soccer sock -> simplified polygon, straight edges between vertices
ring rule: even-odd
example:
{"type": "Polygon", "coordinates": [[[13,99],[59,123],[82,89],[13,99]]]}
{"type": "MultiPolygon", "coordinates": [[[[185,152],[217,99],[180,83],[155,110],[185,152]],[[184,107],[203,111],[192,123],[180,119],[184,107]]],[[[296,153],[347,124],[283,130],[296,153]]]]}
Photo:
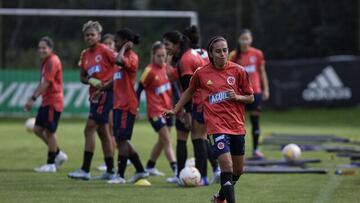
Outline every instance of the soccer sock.
{"type": "Polygon", "coordinates": [[[177,140],[176,150],[176,154],[178,165],[178,172],[177,176],[179,176],[180,171],[184,168],[187,157],[187,150],[186,141],[182,140],[177,140]]]}
{"type": "Polygon", "coordinates": [[[81,168],[83,170],[88,173],[90,171],[90,167],[93,155],[93,152],[85,151],[84,154],[83,160],[83,164],[81,168]]]}
{"type": "Polygon", "coordinates": [[[135,168],[137,173],[144,172],[144,168],[137,153],[132,153],[134,154],[129,155],[129,160],[131,161],[135,168]]]}
{"type": "Polygon", "coordinates": [[[213,171],[216,171],[218,168],[218,163],[214,156],[213,155],[210,143],[207,140],[206,142],[206,148],[208,157],[208,161],[209,160],[212,167],[213,171]]]}
{"type": "Polygon", "coordinates": [[[48,153],[47,164],[54,164],[56,155],[56,152],[51,152],[49,151],[48,153]]]}
{"type": "Polygon", "coordinates": [[[254,151],[257,150],[258,146],[259,138],[260,134],[259,121],[259,116],[255,115],[257,116],[252,115],[251,117],[250,115],[250,119],[252,127],[253,144],[253,149],[254,151]]]}
{"type": "Polygon", "coordinates": [[[233,175],[232,181],[233,179],[233,184],[235,187],[235,185],[239,179],[240,177],[240,175],[233,175]]]}
{"type": "Polygon", "coordinates": [[[178,171],[177,166],[177,162],[170,162],[170,166],[173,172],[173,174],[177,174],[177,169],[178,171]]]}
{"type": "Polygon", "coordinates": [[[57,156],[60,152],[60,148],[57,148],[56,154],[57,156]]]}
{"type": "Polygon", "coordinates": [[[146,168],[155,168],[156,162],[151,160],[148,160],[146,168]]]}
{"type": "Polygon", "coordinates": [[[203,139],[196,139],[192,140],[194,148],[195,164],[196,167],[199,171],[201,175],[201,177],[206,177],[207,175],[207,155],[206,151],[205,140],[203,139]]]}
{"type": "Polygon", "coordinates": [[[235,200],[234,187],[232,182],[233,178],[233,174],[230,172],[222,172],[220,176],[220,181],[221,187],[219,194],[219,198],[221,198],[220,193],[221,192],[223,196],[227,201],[227,203],[235,203],[235,200]]]}
{"type": "Polygon", "coordinates": [[[105,170],[109,173],[114,173],[114,160],[112,156],[110,157],[105,157],[104,159],[107,170],[105,170]]]}
{"type": "Polygon", "coordinates": [[[119,155],[118,158],[118,175],[122,178],[124,178],[125,170],[126,170],[128,157],[119,155]]]}
{"type": "MultiPolygon", "coordinates": [[[[239,179],[240,177],[240,175],[233,175],[232,178],[233,183],[234,187],[236,183],[239,179]]],[[[219,194],[219,199],[221,200],[225,200],[225,195],[222,189],[220,189],[219,194]]]]}

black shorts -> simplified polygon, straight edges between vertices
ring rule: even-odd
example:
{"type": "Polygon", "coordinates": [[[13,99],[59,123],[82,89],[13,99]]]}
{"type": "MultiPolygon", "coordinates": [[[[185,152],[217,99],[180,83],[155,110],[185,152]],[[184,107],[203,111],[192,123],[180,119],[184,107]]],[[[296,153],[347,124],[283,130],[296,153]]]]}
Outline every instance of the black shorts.
{"type": "Polygon", "coordinates": [[[53,133],[55,133],[57,129],[59,120],[61,115],[61,112],[56,111],[53,107],[49,106],[41,106],[38,110],[38,112],[36,118],[35,125],[38,126],[42,127],[48,130],[53,133]]]}
{"type": "Polygon", "coordinates": [[[101,124],[108,123],[109,117],[109,112],[112,110],[113,106],[113,92],[111,91],[105,91],[104,94],[101,95],[97,102],[90,101],[90,111],[89,116],[88,118],[95,121],[97,124],[101,124]]]}
{"type": "Polygon", "coordinates": [[[149,118],[149,121],[156,132],[157,132],[162,128],[165,126],[171,127],[173,124],[173,118],[171,117],[166,117],[161,116],[157,117],[149,118]]]}
{"type": "Polygon", "coordinates": [[[216,158],[222,154],[231,152],[231,155],[244,155],[245,153],[245,136],[243,135],[238,135],[218,134],[208,135],[208,139],[210,143],[212,150],[213,154],[216,158]]]}
{"type": "Polygon", "coordinates": [[[124,111],[119,109],[114,109],[113,112],[113,131],[114,135],[117,140],[131,140],[133,129],[135,121],[136,115],[128,111],[124,111]]]}
{"type": "Polygon", "coordinates": [[[186,133],[190,132],[190,129],[186,128],[185,125],[180,119],[176,118],[175,124],[176,130],[178,130],[186,133]]]}
{"type": "Polygon", "coordinates": [[[193,103],[192,110],[192,118],[198,122],[198,123],[203,124],[204,124],[204,121],[203,108],[198,107],[198,105],[194,104],[193,103]]]}
{"type": "Polygon", "coordinates": [[[245,107],[246,111],[256,111],[260,112],[261,110],[262,97],[262,93],[255,93],[254,96],[254,102],[250,104],[246,104],[245,107]]]}

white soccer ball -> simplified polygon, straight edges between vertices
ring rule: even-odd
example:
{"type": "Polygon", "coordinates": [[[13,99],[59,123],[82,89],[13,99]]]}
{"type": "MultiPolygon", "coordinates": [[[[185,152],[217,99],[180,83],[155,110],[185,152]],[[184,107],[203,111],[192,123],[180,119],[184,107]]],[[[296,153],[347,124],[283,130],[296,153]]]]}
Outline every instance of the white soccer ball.
{"type": "Polygon", "coordinates": [[[32,118],[28,118],[25,123],[25,128],[27,132],[32,133],[34,129],[35,123],[35,118],[31,117],[32,118]]]}
{"type": "Polygon", "coordinates": [[[185,167],[185,168],[181,170],[179,177],[180,181],[180,185],[184,186],[185,187],[193,187],[198,186],[200,185],[201,177],[200,173],[197,168],[193,167],[185,167]]]}
{"type": "Polygon", "coordinates": [[[195,158],[193,157],[188,159],[187,159],[185,163],[185,166],[190,167],[195,167],[195,158]]]}
{"type": "Polygon", "coordinates": [[[289,161],[293,161],[299,159],[301,156],[301,150],[299,146],[295,144],[292,143],[287,145],[282,149],[282,153],[285,159],[289,161]]]}

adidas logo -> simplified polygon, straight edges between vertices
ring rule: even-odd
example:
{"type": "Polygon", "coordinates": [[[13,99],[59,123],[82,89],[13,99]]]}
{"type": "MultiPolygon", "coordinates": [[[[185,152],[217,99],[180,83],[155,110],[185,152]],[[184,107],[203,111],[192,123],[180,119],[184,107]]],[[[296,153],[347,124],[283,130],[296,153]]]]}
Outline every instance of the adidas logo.
{"type": "Polygon", "coordinates": [[[214,83],[210,80],[208,80],[207,83],[207,85],[212,85],[214,83]]]}
{"type": "Polygon", "coordinates": [[[304,90],[302,94],[304,100],[306,101],[337,100],[347,100],[352,97],[352,93],[350,88],[345,86],[332,66],[326,66],[320,74],[316,76],[314,80],[309,83],[307,89],[304,90]]]}

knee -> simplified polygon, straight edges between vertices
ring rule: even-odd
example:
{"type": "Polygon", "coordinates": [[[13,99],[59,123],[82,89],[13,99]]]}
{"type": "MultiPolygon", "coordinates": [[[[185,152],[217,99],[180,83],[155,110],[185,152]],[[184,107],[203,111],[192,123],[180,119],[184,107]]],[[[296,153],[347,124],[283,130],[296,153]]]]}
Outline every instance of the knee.
{"type": "Polygon", "coordinates": [[[233,164],[230,162],[223,162],[225,163],[220,163],[220,165],[221,171],[228,172],[233,172],[233,164]]]}
{"type": "Polygon", "coordinates": [[[43,131],[41,127],[35,126],[33,130],[34,133],[39,136],[43,133],[43,131]]]}

